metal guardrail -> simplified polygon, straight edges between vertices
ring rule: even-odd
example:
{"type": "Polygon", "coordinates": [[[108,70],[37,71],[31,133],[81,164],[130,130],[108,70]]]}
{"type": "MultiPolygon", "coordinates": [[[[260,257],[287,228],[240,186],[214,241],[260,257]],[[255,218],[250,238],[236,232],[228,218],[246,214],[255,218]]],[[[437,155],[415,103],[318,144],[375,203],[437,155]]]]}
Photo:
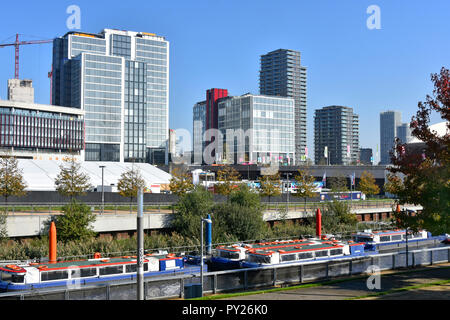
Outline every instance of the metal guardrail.
{"type": "MultiPolygon", "coordinates": [[[[50,203],[46,202],[38,203],[26,203],[12,202],[7,204],[7,205],[0,203],[0,210],[5,210],[6,206],[8,209],[8,213],[12,215],[19,213],[27,213],[31,214],[48,213],[56,214],[60,212],[61,207],[67,204],[67,202],[56,203],[54,202],[50,203]]],[[[278,211],[287,209],[287,211],[305,211],[305,204],[301,202],[272,202],[270,203],[262,203],[263,209],[267,211],[278,211]]],[[[390,201],[382,201],[361,200],[357,201],[345,201],[350,205],[351,209],[376,208],[380,208],[393,207],[394,202],[390,201]]],[[[117,214],[119,212],[124,213],[129,212],[133,212],[137,210],[137,204],[133,202],[133,204],[121,202],[119,203],[105,203],[104,206],[106,212],[117,214]]],[[[144,203],[144,212],[165,212],[169,211],[173,213],[175,209],[175,204],[172,202],[162,202],[160,203],[144,203]]],[[[102,202],[94,202],[92,203],[87,203],[94,213],[99,214],[102,212],[102,202]]],[[[324,207],[327,202],[306,202],[306,210],[309,211],[318,207],[324,207]]]]}
{"type": "MultiPolygon", "coordinates": [[[[268,287],[278,285],[287,285],[331,279],[335,277],[368,274],[369,267],[377,266],[380,271],[391,270],[408,267],[413,268],[421,266],[450,262],[450,247],[441,247],[408,251],[407,256],[405,252],[388,253],[324,261],[309,262],[296,265],[273,266],[204,273],[204,293],[215,293],[240,290],[246,290],[261,287],[268,287]]],[[[130,300],[136,300],[136,281],[126,281],[75,288],[55,289],[22,292],[0,293],[0,300],[130,300]]],[[[185,286],[191,284],[197,284],[201,281],[199,273],[192,275],[180,275],[145,279],[144,288],[144,293],[147,300],[157,299],[184,298],[185,286]]]]}

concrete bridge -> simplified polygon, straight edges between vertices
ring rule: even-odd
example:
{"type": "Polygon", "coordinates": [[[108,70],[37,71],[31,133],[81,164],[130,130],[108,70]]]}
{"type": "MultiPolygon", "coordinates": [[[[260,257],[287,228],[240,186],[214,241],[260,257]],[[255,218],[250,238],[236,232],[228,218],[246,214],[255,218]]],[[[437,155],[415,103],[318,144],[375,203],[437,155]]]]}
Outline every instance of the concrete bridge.
{"type": "MultiPolygon", "coordinates": [[[[22,214],[18,213],[13,215],[8,216],[6,225],[8,236],[12,238],[32,237],[46,234],[46,222],[50,220],[53,215],[49,214],[22,214]]],[[[96,220],[93,224],[93,230],[101,234],[118,234],[123,233],[131,235],[135,233],[136,229],[136,215],[131,213],[104,213],[106,214],[96,216],[96,220]]],[[[297,221],[313,216],[316,210],[310,207],[305,210],[302,206],[297,206],[284,213],[280,212],[281,204],[279,208],[272,208],[263,212],[263,220],[272,225],[283,218],[288,220],[297,221]]],[[[353,207],[351,212],[355,214],[359,221],[382,221],[390,218],[392,213],[393,208],[387,204],[383,206],[366,208],[362,207],[353,207]]],[[[168,212],[150,212],[144,214],[144,229],[148,232],[167,229],[170,229],[171,225],[172,213],[168,212]]],[[[421,206],[406,205],[400,208],[416,211],[422,210],[421,206]]]]}

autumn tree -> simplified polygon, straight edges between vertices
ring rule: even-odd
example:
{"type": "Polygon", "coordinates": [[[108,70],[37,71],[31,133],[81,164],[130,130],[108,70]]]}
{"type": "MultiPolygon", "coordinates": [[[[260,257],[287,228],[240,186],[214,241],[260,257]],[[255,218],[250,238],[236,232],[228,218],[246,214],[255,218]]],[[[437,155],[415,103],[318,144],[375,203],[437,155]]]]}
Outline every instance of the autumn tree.
{"type": "Polygon", "coordinates": [[[347,182],[347,178],[341,173],[340,173],[336,175],[336,176],[328,178],[328,183],[332,192],[343,192],[348,191],[347,182]]]}
{"type": "Polygon", "coordinates": [[[177,167],[172,170],[171,175],[172,173],[172,177],[170,180],[169,187],[172,193],[179,196],[183,195],[189,191],[193,190],[194,186],[192,176],[193,175],[179,167],[177,167]]]}
{"type": "Polygon", "coordinates": [[[259,194],[263,197],[269,197],[269,205],[271,197],[275,196],[279,196],[281,193],[280,185],[281,187],[281,181],[279,172],[276,173],[272,175],[264,175],[258,178],[260,185],[259,194]]]}
{"type": "Polygon", "coordinates": [[[85,240],[92,237],[96,234],[93,230],[92,223],[96,221],[96,216],[91,211],[90,207],[85,204],[80,202],[75,199],[71,199],[71,201],[62,208],[63,214],[55,217],[55,224],[59,240],[65,242],[73,240],[85,240]]]}
{"type": "Polygon", "coordinates": [[[449,217],[450,207],[450,88],[449,69],[442,68],[439,74],[432,74],[431,79],[434,84],[433,96],[427,95],[426,102],[418,102],[418,110],[410,123],[412,135],[423,142],[420,151],[412,145],[407,145],[397,140],[394,149],[391,153],[391,158],[393,165],[389,170],[388,181],[388,187],[390,192],[396,195],[400,204],[414,204],[423,206],[423,210],[412,218],[405,212],[393,213],[398,225],[408,226],[414,230],[422,228],[436,234],[448,233],[450,229],[450,221],[449,217]],[[438,113],[445,122],[446,134],[440,135],[429,128],[430,116],[432,112],[438,113]]]}
{"type": "Polygon", "coordinates": [[[9,196],[22,196],[26,194],[25,189],[27,187],[26,183],[23,178],[22,174],[22,170],[18,166],[18,161],[16,158],[9,155],[5,155],[7,156],[0,157],[0,193],[5,199],[5,205],[9,196]]]}
{"type": "Polygon", "coordinates": [[[131,211],[133,198],[136,198],[138,194],[138,190],[144,188],[146,183],[139,169],[132,164],[132,167],[121,174],[120,178],[118,181],[117,188],[121,196],[130,198],[130,213],[131,211]]]}
{"type": "Polygon", "coordinates": [[[241,177],[237,170],[229,166],[224,166],[224,167],[219,170],[218,171],[216,180],[220,183],[215,184],[215,192],[221,195],[224,195],[228,197],[231,193],[232,192],[235,185],[241,178],[241,177]]]}
{"type": "Polygon", "coordinates": [[[293,193],[294,196],[300,197],[304,199],[304,210],[306,213],[306,198],[309,198],[314,197],[316,188],[314,184],[315,180],[314,176],[309,175],[306,170],[299,169],[294,177],[295,180],[297,185],[296,193],[293,193]]]}
{"type": "Polygon", "coordinates": [[[368,196],[377,194],[381,191],[380,190],[378,186],[375,182],[375,178],[374,178],[373,174],[367,171],[363,171],[359,183],[359,190],[368,196]]]}
{"type": "Polygon", "coordinates": [[[86,191],[93,187],[90,183],[90,179],[89,175],[81,171],[81,167],[80,163],[76,161],[75,157],[72,156],[69,160],[66,160],[67,164],[60,164],[60,171],[55,180],[56,191],[58,191],[61,195],[70,197],[71,201],[75,197],[86,193],[86,191]]]}

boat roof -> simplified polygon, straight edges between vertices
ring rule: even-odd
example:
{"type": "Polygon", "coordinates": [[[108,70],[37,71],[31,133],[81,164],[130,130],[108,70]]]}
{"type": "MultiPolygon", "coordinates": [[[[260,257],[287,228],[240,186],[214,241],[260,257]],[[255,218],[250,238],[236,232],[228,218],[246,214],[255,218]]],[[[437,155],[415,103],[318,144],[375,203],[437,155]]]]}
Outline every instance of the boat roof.
{"type": "MultiPolygon", "coordinates": [[[[23,265],[8,265],[0,268],[0,271],[15,272],[19,272],[19,267],[22,271],[20,272],[27,272],[24,268],[29,267],[34,267],[39,269],[42,271],[58,270],[71,268],[82,268],[104,266],[110,266],[136,263],[137,259],[137,256],[122,256],[120,257],[108,257],[93,259],[74,260],[68,261],[60,261],[53,263],[48,262],[36,263],[30,263],[23,265]]],[[[181,259],[181,257],[177,257],[172,254],[146,254],[144,257],[144,262],[148,262],[150,258],[155,258],[159,260],[164,260],[181,259]]]]}
{"type": "MultiPolygon", "coordinates": [[[[396,229],[392,230],[388,230],[370,231],[359,232],[352,234],[355,235],[366,236],[377,235],[381,236],[386,235],[390,235],[403,234],[407,231],[404,229],[396,229]]],[[[420,230],[419,232],[420,232],[424,230],[420,230]]]]}
{"type": "Polygon", "coordinates": [[[255,254],[268,255],[273,253],[277,251],[282,254],[306,251],[317,250],[329,248],[342,248],[345,244],[352,245],[358,245],[361,243],[355,243],[352,241],[344,242],[336,240],[320,239],[298,239],[294,240],[276,241],[249,244],[241,244],[241,247],[237,245],[227,247],[223,246],[216,248],[219,250],[232,251],[236,251],[240,250],[239,248],[245,248],[249,254],[255,254]]]}

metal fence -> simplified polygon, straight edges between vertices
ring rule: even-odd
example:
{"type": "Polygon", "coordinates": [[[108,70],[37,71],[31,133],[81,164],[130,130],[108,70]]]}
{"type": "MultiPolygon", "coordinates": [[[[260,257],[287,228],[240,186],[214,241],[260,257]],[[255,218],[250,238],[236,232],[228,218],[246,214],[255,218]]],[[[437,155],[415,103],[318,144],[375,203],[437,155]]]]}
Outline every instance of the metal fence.
{"type": "MultiPolygon", "coordinates": [[[[330,280],[336,277],[367,274],[370,266],[376,266],[381,271],[402,268],[409,268],[450,262],[450,248],[446,247],[434,248],[409,251],[407,257],[405,252],[397,252],[325,261],[309,262],[297,265],[275,266],[204,273],[204,293],[213,293],[244,290],[261,287],[268,287],[278,285],[287,285],[324,280],[330,280]]],[[[127,300],[136,300],[136,280],[129,281],[91,286],[84,286],[80,288],[71,288],[15,293],[0,293],[0,300],[127,300]]],[[[183,275],[153,278],[145,278],[144,290],[146,300],[155,299],[184,298],[186,286],[200,283],[200,274],[193,275],[183,275]]]]}

